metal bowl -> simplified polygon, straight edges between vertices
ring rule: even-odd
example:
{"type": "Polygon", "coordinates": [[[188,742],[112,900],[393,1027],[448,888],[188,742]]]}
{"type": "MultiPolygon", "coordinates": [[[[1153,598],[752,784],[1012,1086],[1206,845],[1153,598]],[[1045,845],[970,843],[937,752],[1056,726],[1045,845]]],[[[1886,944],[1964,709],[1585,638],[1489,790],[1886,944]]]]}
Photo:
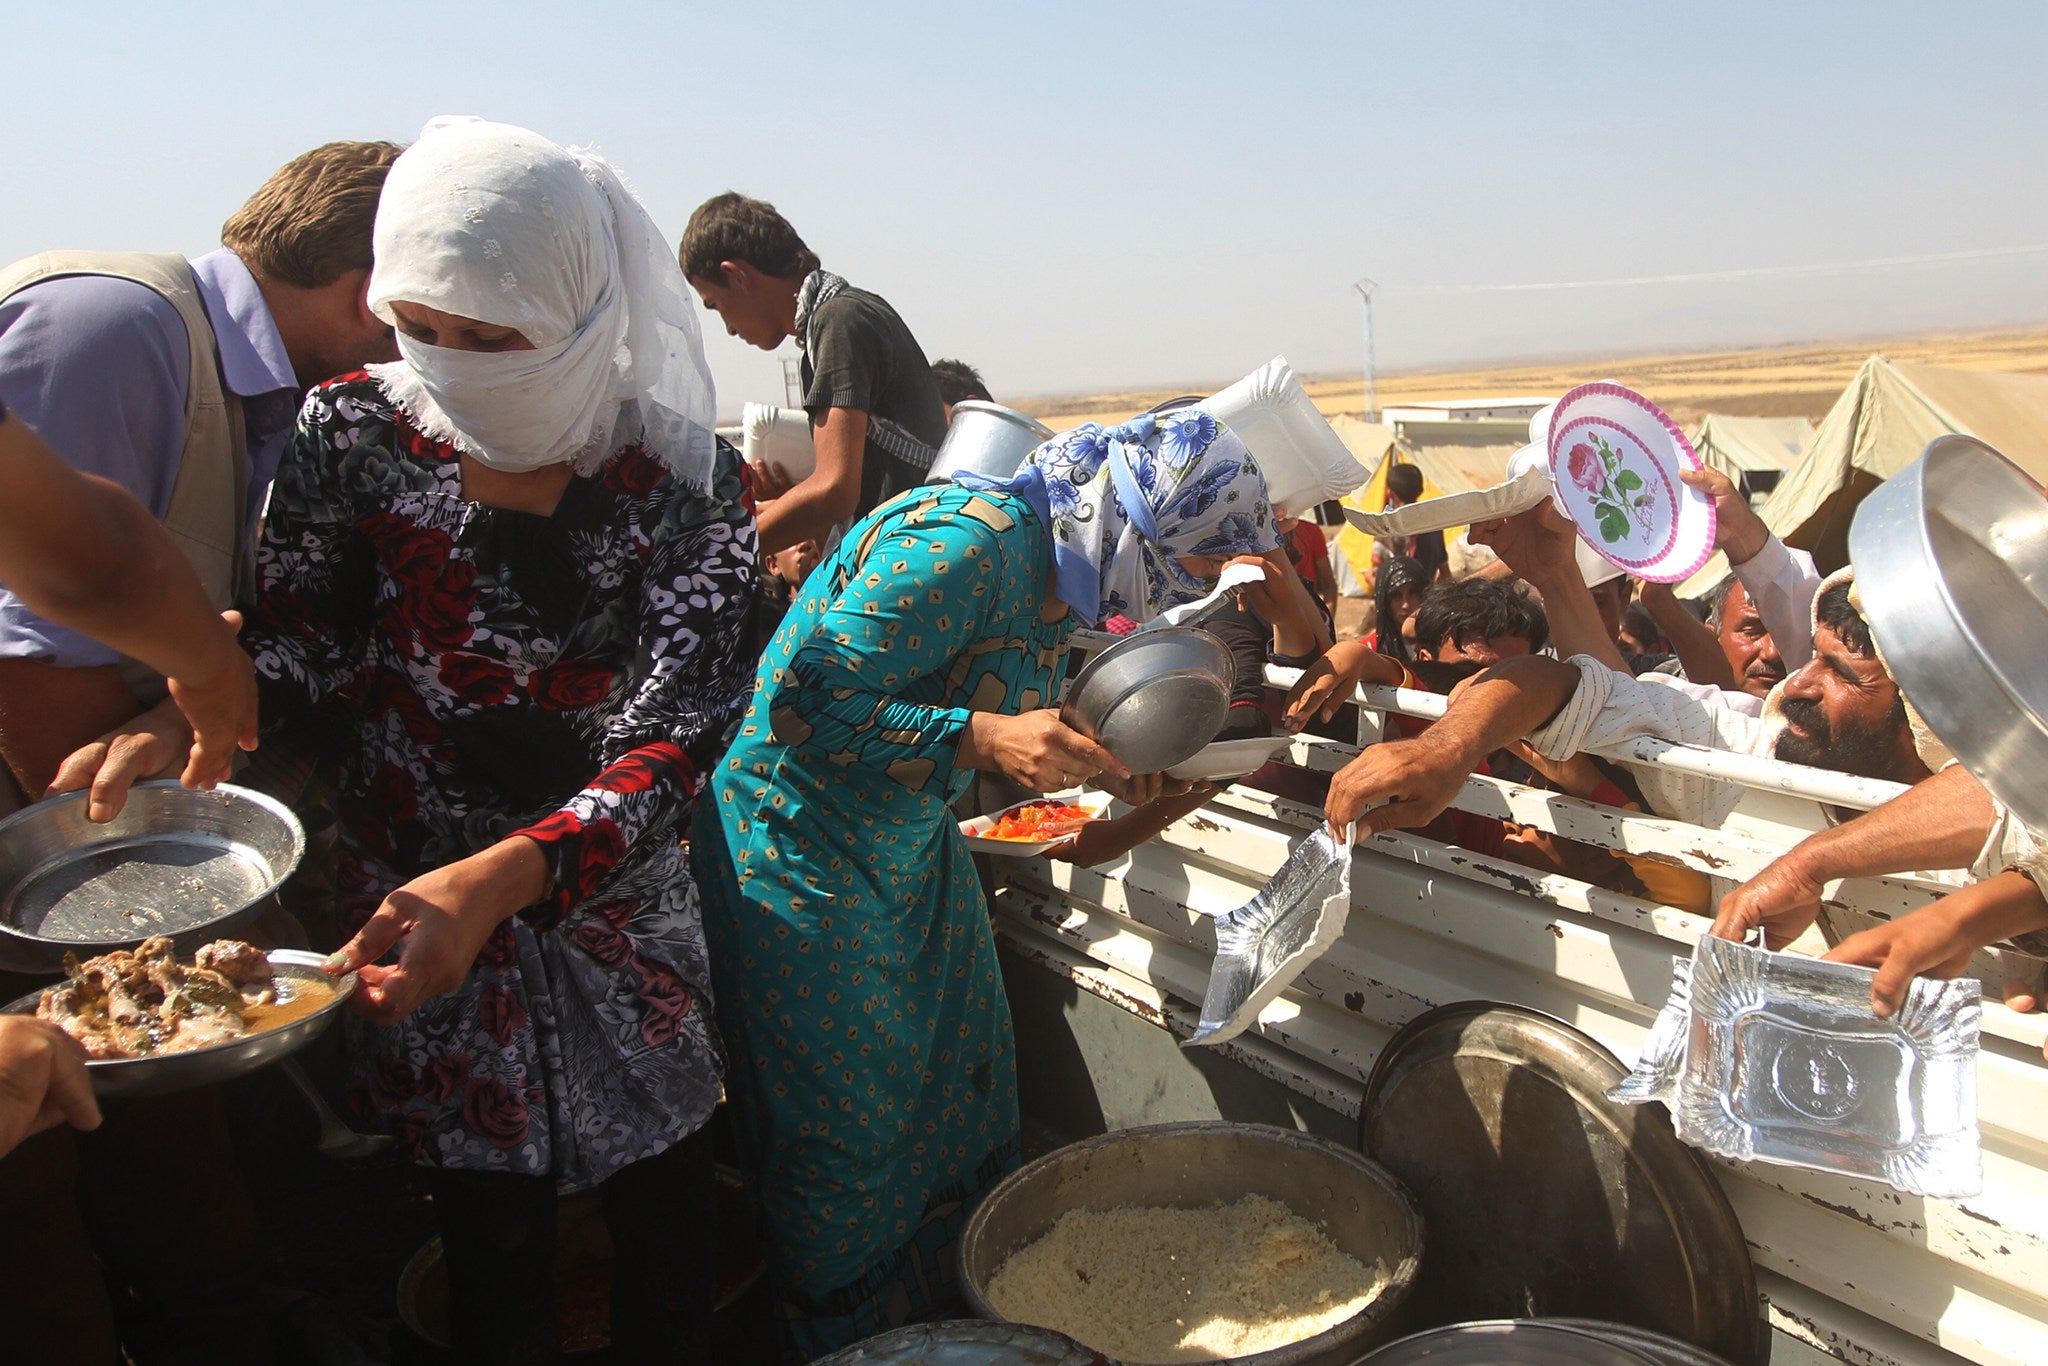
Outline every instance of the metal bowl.
{"type": "Polygon", "coordinates": [[[1366,1354],[1354,1366],[1408,1366],[1412,1363],[1430,1363],[1434,1366],[1661,1366],[1656,1358],[1582,1328],[1547,1321],[1499,1320],[1449,1325],[1413,1335],[1366,1354]]]}
{"type": "Polygon", "coordinates": [[[814,1362],[812,1366],[1106,1366],[1106,1358],[1063,1335],[1043,1328],[975,1320],[945,1320],[912,1326],[871,1337],[814,1362]]]}
{"type": "Polygon", "coordinates": [[[1151,628],[1123,638],[1095,655],[1069,685],[1061,713],[1063,722],[1104,746],[1135,773],[1156,773],[1183,762],[1200,752],[1213,738],[1227,716],[1236,669],[1228,647],[1218,637],[1198,627],[1151,628]]]}
{"type": "Polygon", "coordinates": [[[184,954],[259,915],[278,886],[293,872],[304,850],[304,831],[289,807],[261,793],[224,784],[211,792],[186,789],[174,780],[136,784],[119,816],[102,825],[88,819],[86,791],[70,793],[32,805],[0,821],[0,968],[27,973],[55,972],[67,951],[86,956],[136,945],[152,935],[169,936],[184,954]]]}
{"type": "Polygon", "coordinates": [[[1997,797],[2035,829],[2048,829],[2048,790],[2038,780],[2048,769],[2048,504],[2041,487],[1987,444],[1953,434],[1931,441],[1917,461],[1872,491],[1858,507],[1848,538],[1860,603],[1890,672],[1932,730],[1997,797]]]}
{"type": "Polygon", "coordinates": [[[1306,1366],[1310,1363],[1350,1363],[1362,1349],[1384,1339],[1416,1279],[1423,1251],[1423,1222],[1409,1193],[1384,1169],[1354,1151],[1295,1130],[1223,1121],[1198,1121],[1121,1130],[1059,1149],[1014,1172],[991,1191],[967,1223],[960,1240],[961,1284],[970,1307],[985,1319],[1002,1319],[984,1296],[990,1279],[1012,1254],[1045,1234],[1061,1215],[1075,1209],[1132,1206],[1202,1208],[1256,1194],[1275,1199],[1312,1222],[1342,1251],[1387,1275],[1383,1290],[1355,1316],[1329,1329],[1283,1347],[1235,1359],[1250,1366],[1306,1366]]]}
{"type": "MultiPolygon", "coordinates": [[[[321,983],[333,989],[333,998],[304,1016],[225,1044],[151,1057],[87,1062],[87,1070],[96,1096],[104,1100],[177,1091],[220,1083],[279,1061],[306,1046],[329,1026],[358,984],[355,972],[336,978],[323,971],[324,955],[298,950],[272,950],[267,956],[276,977],[321,983]]],[[[7,1013],[34,1015],[42,993],[37,990],[4,1007],[7,1013]]]]}
{"type": "Polygon", "coordinates": [[[1016,473],[1032,451],[1055,434],[1052,429],[1024,414],[991,402],[965,399],[953,405],[951,421],[925,480],[928,484],[946,482],[958,473],[969,472],[1005,480],[1016,473]]]}

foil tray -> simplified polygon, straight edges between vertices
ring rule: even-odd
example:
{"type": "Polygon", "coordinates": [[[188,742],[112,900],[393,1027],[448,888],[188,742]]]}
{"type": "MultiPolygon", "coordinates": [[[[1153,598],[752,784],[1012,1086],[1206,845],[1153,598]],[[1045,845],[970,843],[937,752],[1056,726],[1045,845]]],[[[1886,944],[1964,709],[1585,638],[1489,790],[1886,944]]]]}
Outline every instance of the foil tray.
{"type": "Polygon", "coordinates": [[[1913,981],[1903,1008],[1888,1020],[1875,1017],[1868,1003],[1873,970],[1785,954],[1702,936],[1687,970],[1674,973],[1674,989],[1631,1076],[1609,1094],[1622,1101],[1662,1100],[1670,1106],[1679,1138],[1719,1155],[1877,1179],[1907,1194],[1959,1199],[1982,1190],[1981,1154],[1976,1116],[1976,1070],[1981,1012],[1980,985],[1973,979],[1913,981]]]}
{"type": "Polygon", "coordinates": [[[1261,1010],[1341,936],[1349,910],[1352,828],[1348,826],[1341,841],[1320,827],[1297,847],[1267,885],[1249,902],[1215,920],[1217,950],[1197,1029],[1187,1041],[1189,1045],[1223,1043],[1255,1023],[1261,1010]]]}

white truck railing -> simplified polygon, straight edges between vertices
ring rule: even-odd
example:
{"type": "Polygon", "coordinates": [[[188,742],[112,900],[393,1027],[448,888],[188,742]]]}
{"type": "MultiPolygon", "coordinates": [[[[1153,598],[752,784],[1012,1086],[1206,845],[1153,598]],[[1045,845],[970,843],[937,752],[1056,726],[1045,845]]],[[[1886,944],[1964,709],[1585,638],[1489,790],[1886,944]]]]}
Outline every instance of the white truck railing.
{"type": "MultiPolygon", "coordinates": [[[[1361,841],[1354,858],[1353,909],[1344,937],[1261,1015],[1260,1025],[1218,1051],[1331,1111],[1356,1116],[1366,1075],[1390,1032],[1434,1005],[1478,998],[1518,1002],[1570,1021],[1630,1064],[1668,990],[1673,957],[1687,952],[1708,922],[1683,911],[1402,832],[1361,841]]],[[[1880,1184],[1762,1164],[1714,1164],[1750,1240],[1775,1327],[1844,1360],[1893,1366],[1969,1362],[2035,1366],[2048,1360],[2048,1085],[2043,1017],[2014,1014],[1999,1003],[1996,955],[1983,968],[1988,976],[1979,1092],[1986,1181],[1983,1195],[1962,1202],[1905,1197],[1880,1184]]],[[[1215,947],[1209,917],[1249,900],[1322,814],[1312,803],[1241,785],[1118,862],[1095,870],[1041,860],[1001,860],[995,906],[1000,935],[1017,954],[1184,1039],[1193,1030],[1215,947]]],[[[1479,775],[1469,779],[1454,806],[1726,879],[1747,877],[1825,818],[1821,805],[1868,808],[1898,791],[1897,786],[1691,747],[1640,741],[1608,757],[1739,783],[1749,791],[1724,831],[1601,806],[1479,775]]],[[[1935,889],[1909,879],[1884,877],[1829,888],[1830,913],[1843,928],[1921,905],[1935,889]]],[[[1440,716],[1443,698],[1396,689],[1363,689],[1357,707],[1361,740],[1377,735],[1380,713],[1440,716]]],[[[1346,742],[1299,735],[1281,759],[1303,775],[1335,771],[1358,752],[1346,742]]],[[[1267,682],[1284,689],[1296,675],[1273,668],[1267,682]]],[[[1817,934],[1794,948],[1818,952],[1817,934]]]]}

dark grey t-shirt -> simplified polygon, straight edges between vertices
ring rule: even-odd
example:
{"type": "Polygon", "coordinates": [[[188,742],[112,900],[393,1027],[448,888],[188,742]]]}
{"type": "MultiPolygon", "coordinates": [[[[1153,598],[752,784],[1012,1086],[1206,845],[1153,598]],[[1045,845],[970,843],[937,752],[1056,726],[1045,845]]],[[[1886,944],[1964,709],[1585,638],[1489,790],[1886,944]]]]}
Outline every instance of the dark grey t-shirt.
{"type": "MultiPolygon", "coordinates": [[[[814,423],[831,407],[854,409],[889,421],[934,449],[946,433],[944,407],[924,352],[894,309],[879,296],[849,285],[819,306],[810,321],[810,337],[803,359],[804,406],[814,423]]],[[[879,447],[871,432],[864,451],[857,520],[897,493],[921,483],[926,474],[879,447]]]]}

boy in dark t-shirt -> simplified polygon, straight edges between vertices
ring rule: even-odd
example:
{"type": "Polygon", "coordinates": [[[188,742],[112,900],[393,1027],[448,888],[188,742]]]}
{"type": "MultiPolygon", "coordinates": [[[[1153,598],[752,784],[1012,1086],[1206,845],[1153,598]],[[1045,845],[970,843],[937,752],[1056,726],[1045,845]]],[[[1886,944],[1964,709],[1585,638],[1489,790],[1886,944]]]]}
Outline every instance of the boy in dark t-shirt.
{"type": "Polygon", "coordinates": [[[770,204],[728,192],[699,205],[685,231],[679,255],[685,276],[708,308],[720,314],[730,334],[769,352],[793,336],[804,350],[801,374],[818,462],[812,475],[785,490],[756,469],[757,490],[764,496],[758,523],[764,555],[808,539],[825,541],[832,531],[923,480],[946,429],[945,411],[923,350],[888,301],[821,269],[818,258],[770,204]]]}

